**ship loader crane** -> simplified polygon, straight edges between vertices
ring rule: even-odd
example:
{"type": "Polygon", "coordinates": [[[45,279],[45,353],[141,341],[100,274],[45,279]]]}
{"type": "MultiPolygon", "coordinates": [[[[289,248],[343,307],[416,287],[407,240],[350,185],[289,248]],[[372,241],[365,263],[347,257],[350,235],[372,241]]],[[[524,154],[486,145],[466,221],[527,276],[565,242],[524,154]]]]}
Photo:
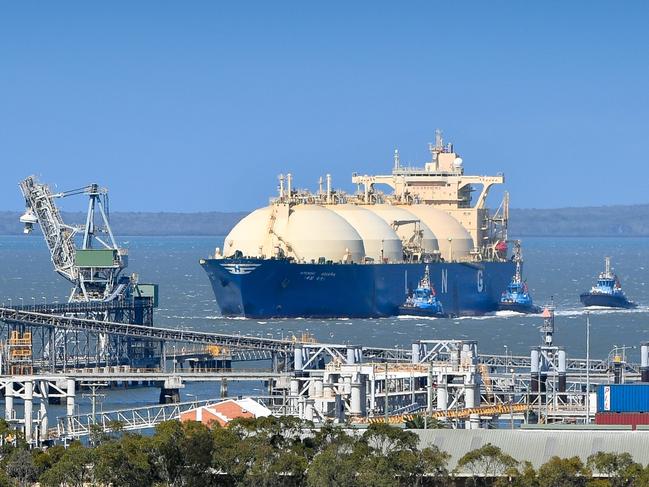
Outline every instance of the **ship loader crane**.
{"type": "MultiPolygon", "coordinates": [[[[108,191],[97,184],[93,184],[69,191],[53,193],[48,185],[41,183],[32,175],[20,182],[20,188],[25,200],[26,211],[19,219],[24,225],[24,233],[29,234],[37,223],[41,228],[55,271],[71,283],[73,287],[68,298],[68,304],[61,308],[67,313],[84,314],[89,318],[139,324],[152,324],[154,308],[157,304],[157,285],[138,283],[137,273],[130,276],[121,275],[128,263],[128,251],[117,245],[109,221],[109,210],[108,191]],[[88,198],[87,214],[83,225],[72,225],[65,222],[56,204],[56,199],[85,194],[88,198]]],[[[99,347],[106,363],[112,358],[130,356],[127,350],[115,351],[105,337],[99,337],[99,347]]],[[[55,339],[57,355],[69,353],[64,337],[56,335],[55,339]]]]}
{"type": "Polygon", "coordinates": [[[19,220],[25,224],[25,233],[31,232],[34,224],[39,223],[56,271],[74,285],[68,302],[89,301],[109,301],[123,296],[135,279],[127,277],[120,278],[120,274],[127,264],[127,250],[118,248],[109,224],[108,211],[108,191],[95,184],[65,192],[53,193],[47,185],[38,182],[32,175],[19,184],[25,198],[26,210],[19,220]],[[66,224],[63,220],[54,200],[80,194],[87,194],[89,199],[85,225],[77,226],[66,224]],[[78,234],[82,234],[81,245],[78,250],[75,241],[78,234]]]}

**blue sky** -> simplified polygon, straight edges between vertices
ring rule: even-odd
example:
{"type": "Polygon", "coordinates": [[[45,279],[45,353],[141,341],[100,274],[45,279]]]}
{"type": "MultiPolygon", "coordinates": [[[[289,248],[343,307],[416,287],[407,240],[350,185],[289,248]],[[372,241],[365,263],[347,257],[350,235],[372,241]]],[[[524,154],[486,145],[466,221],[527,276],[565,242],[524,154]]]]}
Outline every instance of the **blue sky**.
{"type": "Polygon", "coordinates": [[[63,190],[96,181],[110,188],[112,210],[163,211],[247,210],[265,204],[277,187],[277,173],[292,171],[297,186],[315,188],[318,177],[330,171],[335,186],[351,190],[351,172],[380,173],[390,170],[393,148],[399,148],[404,162],[424,163],[435,128],[442,128],[464,159],[467,172],[486,174],[504,172],[514,207],[549,207],[647,203],[649,108],[649,7],[642,1],[609,2],[431,1],[416,2],[167,2],[163,1],[59,2],[1,2],[0,11],[0,209],[22,209],[18,180],[33,173],[63,190]]]}

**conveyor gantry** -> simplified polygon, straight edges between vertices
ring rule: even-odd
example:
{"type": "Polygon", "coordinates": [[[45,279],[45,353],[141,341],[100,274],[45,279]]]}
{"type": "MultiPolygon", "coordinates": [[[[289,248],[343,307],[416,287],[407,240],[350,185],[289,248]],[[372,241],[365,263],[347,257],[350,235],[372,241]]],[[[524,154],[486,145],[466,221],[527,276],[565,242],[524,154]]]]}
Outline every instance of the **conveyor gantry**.
{"type": "Polygon", "coordinates": [[[121,323],[45,313],[13,308],[0,308],[0,320],[11,323],[18,323],[33,326],[39,326],[55,328],[70,331],[83,331],[101,334],[109,334],[161,341],[191,343],[205,345],[215,345],[237,349],[262,350],[280,352],[289,352],[293,350],[294,342],[287,340],[203,332],[121,323]]]}
{"type": "MultiPolygon", "coordinates": [[[[296,347],[309,348],[325,348],[341,351],[349,349],[350,345],[317,343],[307,344],[292,340],[183,330],[170,328],[103,321],[51,313],[64,311],[70,304],[65,305],[47,305],[37,306],[35,311],[29,306],[8,308],[0,306],[0,321],[11,323],[18,323],[30,326],[53,328],[70,331],[82,331],[100,334],[110,334],[128,337],[168,342],[188,343],[202,345],[216,345],[235,350],[254,350],[262,352],[275,352],[292,355],[296,347]]],[[[494,369],[530,369],[530,357],[520,356],[491,355],[481,353],[478,357],[478,361],[494,369]]],[[[365,360],[392,361],[408,361],[411,357],[411,350],[399,348],[359,347],[365,360]]],[[[586,372],[586,360],[575,358],[567,360],[567,371],[575,373],[586,372]]],[[[602,373],[608,371],[609,365],[606,360],[591,359],[588,364],[591,372],[602,373]]],[[[624,363],[626,373],[639,374],[638,364],[624,363]]],[[[439,354],[434,360],[447,360],[445,352],[439,354]]],[[[100,303],[106,306],[117,306],[116,304],[100,303]]],[[[88,303],[79,303],[79,306],[88,306],[88,303]]],[[[93,303],[89,306],[95,306],[99,303],[93,303]]]]}
{"type": "MultiPolygon", "coordinates": [[[[7,309],[39,313],[52,314],[79,313],[95,313],[109,311],[116,311],[133,310],[136,306],[130,301],[122,299],[117,299],[110,301],[82,301],[62,303],[54,303],[8,306],[7,309]]],[[[141,307],[153,308],[153,298],[140,298],[141,307]]]]}

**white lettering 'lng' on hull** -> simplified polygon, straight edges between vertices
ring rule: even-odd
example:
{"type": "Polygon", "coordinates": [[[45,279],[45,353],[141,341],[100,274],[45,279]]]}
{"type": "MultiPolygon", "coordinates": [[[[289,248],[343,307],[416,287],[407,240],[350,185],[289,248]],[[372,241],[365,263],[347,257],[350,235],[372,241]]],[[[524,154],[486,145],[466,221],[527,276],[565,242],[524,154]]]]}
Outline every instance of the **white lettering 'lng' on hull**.
{"type": "Polygon", "coordinates": [[[231,263],[233,264],[219,264],[224,268],[231,274],[239,275],[243,275],[250,274],[254,270],[262,264],[237,264],[231,263]]]}

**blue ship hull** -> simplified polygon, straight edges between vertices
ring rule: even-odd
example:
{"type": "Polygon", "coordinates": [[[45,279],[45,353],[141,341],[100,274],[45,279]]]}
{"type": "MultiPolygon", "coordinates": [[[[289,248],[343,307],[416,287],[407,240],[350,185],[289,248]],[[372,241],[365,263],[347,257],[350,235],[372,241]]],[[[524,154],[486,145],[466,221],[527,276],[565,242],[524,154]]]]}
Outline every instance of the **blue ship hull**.
{"type": "Polygon", "coordinates": [[[446,313],[454,315],[478,315],[497,310],[502,290],[509,284],[516,266],[512,262],[400,264],[299,264],[285,260],[242,258],[238,259],[207,259],[200,262],[209,277],[222,316],[244,316],[254,318],[289,317],[357,317],[361,318],[393,316],[399,314],[399,308],[405,301],[407,292],[416,288],[425,270],[425,265],[429,266],[431,279],[446,313]]]}

